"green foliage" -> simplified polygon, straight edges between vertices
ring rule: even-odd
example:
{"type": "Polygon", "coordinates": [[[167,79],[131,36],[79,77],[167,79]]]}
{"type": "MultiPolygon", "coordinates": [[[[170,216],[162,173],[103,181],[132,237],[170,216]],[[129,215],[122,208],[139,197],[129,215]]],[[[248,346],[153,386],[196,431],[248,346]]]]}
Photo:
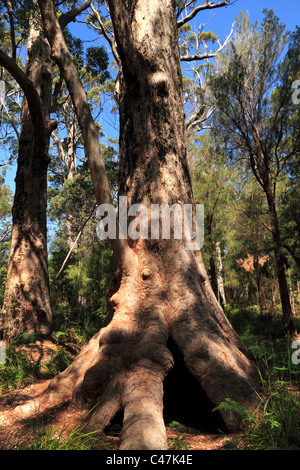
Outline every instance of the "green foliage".
{"type": "Polygon", "coordinates": [[[169,444],[168,446],[170,450],[188,450],[189,448],[189,444],[185,442],[187,437],[186,434],[181,435],[178,430],[176,438],[173,438],[169,444]]]}
{"type": "MultiPolygon", "coordinates": [[[[12,17],[14,23],[14,27],[17,33],[21,35],[22,39],[25,39],[27,36],[29,28],[29,21],[31,12],[34,10],[35,6],[33,0],[10,0],[11,7],[12,17]]],[[[1,45],[3,40],[8,40],[9,35],[5,33],[9,30],[8,22],[9,23],[9,18],[7,4],[6,0],[0,0],[0,33],[1,45]]],[[[21,37],[18,37],[19,42],[21,37]]]]}
{"type": "MultiPolygon", "coordinates": [[[[5,364],[0,364],[0,390],[8,390],[23,387],[42,378],[44,379],[54,376],[67,368],[73,360],[72,356],[65,347],[60,346],[48,356],[44,356],[44,351],[42,345],[41,347],[35,342],[41,338],[34,334],[23,334],[15,338],[12,344],[7,345],[5,354],[6,360],[5,364]]],[[[73,333],[72,337],[70,334],[70,341],[76,341],[81,346],[77,336],[73,333]]]]}
{"type": "Polygon", "coordinates": [[[83,66],[83,41],[80,39],[73,36],[68,29],[69,28],[65,28],[63,32],[65,41],[70,53],[72,56],[75,65],[78,70],[80,70],[83,66]]]}
{"type": "Polygon", "coordinates": [[[4,177],[0,174],[0,221],[1,225],[6,222],[6,220],[10,214],[11,209],[12,205],[12,192],[10,188],[6,185],[5,186],[5,181],[4,177]]]}
{"type": "MultiPolygon", "coordinates": [[[[264,11],[265,15],[263,23],[250,23],[247,15],[241,14],[237,21],[237,34],[225,52],[217,58],[217,71],[212,74],[210,85],[218,111],[217,115],[219,123],[228,133],[228,150],[238,157],[241,149],[256,155],[257,151],[254,128],[259,126],[259,139],[266,148],[271,149],[276,145],[278,136],[276,129],[283,124],[287,111],[286,106],[287,102],[273,100],[272,92],[278,84],[279,74],[279,63],[281,55],[287,43],[288,37],[285,27],[272,12],[264,11]],[[251,108],[250,112],[244,111],[251,108]]],[[[274,164],[275,155],[269,151],[270,166],[274,164]]]]}
{"type": "Polygon", "coordinates": [[[282,340],[263,340],[253,337],[247,344],[256,360],[260,375],[263,389],[258,407],[255,412],[250,412],[239,404],[231,400],[227,399],[216,408],[236,413],[244,419],[245,427],[242,436],[244,450],[300,450],[300,373],[297,367],[291,363],[291,350],[288,343],[282,340]]]}
{"type": "MultiPolygon", "coordinates": [[[[81,242],[80,248],[73,255],[70,260],[70,264],[65,269],[51,290],[53,312],[56,328],[61,329],[67,333],[69,329],[74,327],[79,330],[78,334],[86,340],[99,328],[102,318],[106,311],[106,291],[111,275],[111,251],[107,242],[100,243],[96,238],[89,244],[88,237],[81,242]]],[[[50,272],[56,273],[60,266],[60,262],[56,261],[63,259],[61,252],[56,249],[52,254],[49,265],[50,272]]]]}
{"type": "Polygon", "coordinates": [[[173,428],[181,426],[182,425],[178,422],[173,420],[168,426],[171,428],[173,428]]]}
{"type": "Polygon", "coordinates": [[[110,78],[110,74],[107,70],[108,64],[108,57],[107,53],[103,47],[91,47],[87,49],[86,56],[86,70],[95,78],[96,76],[101,83],[110,78]],[[99,79],[100,75],[102,77],[99,79]]]}
{"type": "Polygon", "coordinates": [[[35,360],[34,362],[32,358],[29,354],[16,349],[15,346],[9,346],[6,351],[6,364],[0,364],[0,390],[12,389],[18,387],[23,386],[39,376],[39,365],[35,360]]]}
{"type": "MultiPolygon", "coordinates": [[[[51,288],[52,309],[56,329],[66,331],[75,327],[80,337],[86,340],[98,329],[107,306],[106,291],[112,274],[111,267],[111,250],[107,241],[101,241],[97,238],[96,231],[97,219],[94,213],[83,231],[63,271],[51,288]]],[[[87,164],[85,163],[77,167],[77,173],[73,178],[62,181],[54,175],[51,179],[49,214],[51,222],[58,223],[58,228],[54,234],[50,248],[49,265],[50,284],[52,282],[66,257],[83,224],[95,208],[95,196],[87,164]]],[[[102,149],[112,193],[117,193],[117,155],[113,145],[107,146],[102,145],[102,149]]]]}
{"type": "Polygon", "coordinates": [[[96,447],[99,450],[105,448],[103,438],[99,437],[99,431],[87,431],[84,426],[77,426],[70,431],[65,426],[63,429],[59,429],[52,427],[46,427],[42,424],[31,423],[32,437],[21,440],[18,445],[18,450],[50,450],[54,451],[63,450],[82,450],[86,451],[91,450],[96,447]]]}
{"type": "MultiPolygon", "coordinates": [[[[224,247],[224,263],[225,289],[230,290],[232,302],[246,302],[246,306],[256,303],[255,296],[257,291],[262,312],[276,313],[278,301],[278,287],[274,282],[278,267],[275,263],[275,252],[283,247],[286,251],[280,258],[288,272],[291,295],[297,311],[300,302],[296,300],[297,268],[300,264],[299,247],[299,212],[297,203],[299,190],[299,168],[297,164],[300,148],[299,113],[291,99],[292,87],[291,77],[295,78],[299,57],[300,35],[298,29],[291,37],[273,12],[265,10],[263,23],[249,21],[249,15],[242,12],[237,20],[235,36],[225,50],[217,57],[216,66],[209,80],[210,97],[217,110],[212,121],[215,126],[212,139],[219,141],[227,158],[224,168],[233,168],[238,172],[235,184],[236,194],[226,205],[230,227],[222,223],[222,232],[219,238],[224,247]],[[253,259],[253,266],[247,268],[243,261],[253,259]],[[282,54],[288,43],[289,47],[287,55],[282,54]]],[[[212,240],[218,232],[214,223],[212,240]]],[[[209,185],[213,190],[213,182],[209,185]]]]}
{"type": "Polygon", "coordinates": [[[243,444],[238,443],[231,439],[226,445],[227,448],[236,448],[248,450],[271,450],[300,449],[300,374],[299,365],[294,365],[291,359],[293,351],[290,341],[276,334],[277,322],[272,315],[265,319],[254,309],[235,309],[231,308],[228,316],[230,320],[242,337],[247,347],[252,354],[257,366],[262,388],[259,397],[260,401],[256,410],[251,412],[233,400],[225,399],[216,409],[236,413],[243,418],[245,426],[239,437],[243,444]]]}
{"type": "Polygon", "coordinates": [[[50,360],[44,365],[44,369],[52,375],[50,376],[54,376],[64,370],[70,365],[73,360],[73,358],[68,355],[66,350],[63,348],[59,348],[52,356],[50,360]]]}
{"type": "MultiPolygon", "coordinates": [[[[277,340],[279,345],[282,340],[284,345],[286,340],[283,340],[284,332],[282,322],[282,313],[279,307],[277,311],[272,311],[264,315],[261,314],[258,305],[253,305],[248,307],[240,305],[232,306],[234,305],[227,304],[224,309],[226,315],[232,325],[239,335],[241,337],[246,341],[251,341],[251,338],[265,338],[270,339],[271,337],[275,343],[277,340]]],[[[299,332],[300,326],[300,319],[298,315],[296,318],[296,327],[299,332]]]]}

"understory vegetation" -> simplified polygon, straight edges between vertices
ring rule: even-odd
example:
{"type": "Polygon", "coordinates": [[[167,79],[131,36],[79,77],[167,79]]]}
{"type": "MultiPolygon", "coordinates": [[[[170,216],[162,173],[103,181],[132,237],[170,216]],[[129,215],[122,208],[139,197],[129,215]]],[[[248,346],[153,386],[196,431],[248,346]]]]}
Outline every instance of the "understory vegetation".
{"type": "MultiPolygon", "coordinates": [[[[251,413],[234,402],[227,400],[217,407],[236,411],[243,416],[245,426],[242,432],[237,435],[228,435],[223,448],[231,450],[300,450],[300,364],[293,363],[292,355],[297,358],[297,351],[287,339],[282,337],[281,316],[262,317],[257,307],[233,307],[226,305],[225,311],[232,324],[255,358],[261,382],[262,388],[259,406],[255,412],[251,413]]],[[[85,342],[84,325],[73,321],[72,326],[61,334],[57,333],[57,348],[43,357],[43,353],[37,347],[36,338],[31,335],[20,337],[7,349],[6,365],[0,365],[0,409],[9,391],[52,377],[66,368],[71,362],[75,354],[85,342]]],[[[106,435],[117,437],[121,430],[121,424],[114,424],[108,429],[105,436],[90,431],[83,426],[77,426],[73,429],[66,427],[62,429],[47,425],[40,420],[28,423],[28,436],[19,440],[17,449],[40,450],[77,450],[110,449],[112,444],[106,440],[106,435]]],[[[185,424],[174,421],[166,425],[176,430],[176,437],[169,440],[169,449],[185,450],[189,448],[189,435],[179,432],[180,426],[185,424]]],[[[185,403],[178,404],[184,408],[185,403]]],[[[95,329],[99,326],[96,320],[95,329]]]]}

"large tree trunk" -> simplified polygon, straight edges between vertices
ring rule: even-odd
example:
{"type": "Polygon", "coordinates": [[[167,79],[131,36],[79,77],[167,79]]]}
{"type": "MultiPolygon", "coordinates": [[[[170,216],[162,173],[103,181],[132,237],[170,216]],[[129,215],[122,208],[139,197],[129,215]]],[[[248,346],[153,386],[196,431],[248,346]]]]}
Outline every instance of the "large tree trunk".
{"type": "MultiPolygon", "coordinates": [[[[172,2],[144,1],[127,8],[120,2],[111,2],[111,11],[119,53],[122,63],[120,86],[120,194],[128,196],[128,204],[142,203],[147,206],[154,204],[193,204],[193,198],[187,160],[187,153],[177,32],[172,2]]],[[[213,403],[218,403],[227,397],[243,401],[254,397],[249,385],[244,379],[251,376],[251,364],[239,349],[240,343],[225,317],[210,286],[200,251],[186,250],[187,240],[148,240],[131,247],[138,255],[138,267],[141,279],[131,296],[139,295],[139,308],[146,320],[148,311],[162,314],[167,331],[177,344],[183,355],[187,366],[198,379],[213,403]]],[[[235,417],[225,417],[228,428],[236,428],[235,417]]],[[[158,357],[159,346],[153,341],[153,353],[158,357]]]]}
{"type": "MultiPolygon", "coordinates": [[[[86,410],[94,409],[88,417],[97,429],[104,429],[119,410],[125,410],[120,449],[167,449],[167,443],[163,415],[163,380],[173,366],[173,357],[167,346],[168,337],[175,342],[184,359],[186,367],[196,377],[209,398],[216,406],[228,397],[253,410],[258,401],[255,367],[218,303],[210,285],[200,251],[186,250],[188,239],[174,240],[174,224],[171,225],[171,240],[157,239],[128,240],[127,247],[112,241],[112,247],[117,257],[118,269],[108,291],[110,311],[106,324],[84,349],[69,368],[50,382],[48,391],[38,399],[17,408],[12,416],[27,416],[33,413],[37,406],[43,411],[72,398],[72,403],[86,410]]],[[[138,2],[111,1],[109,3],[121,63],[120,82],[120,195],[126,195],[128,204],[142,203],[149,208],[151,204],[194,204],[188,165],[176,19],[172,1],[145,0],[138,2]]],[[[70,94],[75,81],[67,53],[62,45],[62,39],[56,26],[52,2],[38,0],[53,52],[53,56],[63,70],[66,65],[65,75],[70,94]]],[[[222,411],[222,416],[229,431],[236,431],[241,424],[241,417],[235,413],[222,411]]],[[[80,109],[86,110],[85,106],[77,106],[79,95],[78,88],[74,101],[79,124],[91,125],[86,112],[82,115],[80,109]]],[[[93,173],[97,163],[90,165],[94,184],[100,181],[93,173]]],[[[98,202],[108,194],[97,190],[98,202]]],[[[106,185],[103,177],[100,182],[106,185]]]]}
{"type": "Polygon", "coordinates": [[[17,335],[24,333],[36,333],[40,335],[50,335],[52,328],[52,317],[50,305],[47,257],[46,210],[47,198],[47,169],[49,161],[48,152],[50,130],[46,126],[49,122],[49,110],[51,98],[52,70],[52,62],[50,58],[50,50],[48,42],[43,37],[36,17],[31,23],[28,42],[28,55],[26,67],[26,74],[33,83],[41,99],[45,120],[41,130],[42,138],[36,138],[36,132],[27,101],[24,97],[21,118],[21,127],[19,141],[18,165],[16,177],[16,187],[12,212],[13,220],[12,236],[4,301],[0,326],[4,341],[10,341],[17,335]]]}

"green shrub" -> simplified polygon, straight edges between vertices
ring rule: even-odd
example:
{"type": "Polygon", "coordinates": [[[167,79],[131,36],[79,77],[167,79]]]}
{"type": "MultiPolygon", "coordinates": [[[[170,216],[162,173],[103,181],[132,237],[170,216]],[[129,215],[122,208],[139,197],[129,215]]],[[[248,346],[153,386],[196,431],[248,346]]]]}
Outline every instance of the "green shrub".
{"type": "Polygon", "coordinates": [[[259,306],[243,307],[233,307],[227,304],[224,311],[232,326],[242,338],[247,338],[253,336],[259,336],[277,338],[282,337],[284,333],[282,314],[276,312],[270,314],[262,315],[259,310],[259,306]]]}
{"type": "Polygon", "coordinates": [[[60,430],[51,427],[47,429],[43,425],[33,425],[32,428],[33,436],[26,439],[18,444],[18,450],[91,450],[95,447],[99,448],[103,448],[104,446],[103,440],[99,436],[99,431],[89,432],[85,431],[85,426],[80,427],[80,426],[75,427],[70,433],[66,433],[67,428],[60,430]]]}
{"type": "Polygon", "coordinates": [[[234,401],[227,399],[216,408],[236,412],[242,416],[246,425],[246,430],[243,436],[244,450],[276,450],[295,449],[300,450],[300,367],[291,362],[292,351],[288,340],[264,340],[252,337],[248,346],[255,358],[261,380],[263,391],[259,406],[255,413],[251,413],[234,401]]]}
{"type": "Polygon", "coordinates": [[[33,360],[31,356],[26,353],[21,351],[17,351],[14,346],[8,346],[6,352],[6,360],[5,364],[0,364],[0,390],[13,389],[21,386],[28,382],[32,381],[39,376],[39,364],[33,360]]]}

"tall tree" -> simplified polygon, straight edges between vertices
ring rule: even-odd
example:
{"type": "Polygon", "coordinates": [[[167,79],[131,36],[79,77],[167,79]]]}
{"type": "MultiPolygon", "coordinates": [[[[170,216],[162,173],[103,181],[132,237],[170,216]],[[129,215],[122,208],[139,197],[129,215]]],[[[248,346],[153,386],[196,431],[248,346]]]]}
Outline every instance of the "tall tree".
{"type": "Polygon", "coordinates": [[[54,127],[54,123],[49,117],[51,98],[52,74],[52,64],[49,45],[42,32],[41,22],[36,5],[33,4],[29,24],[28,47],[28,53],[25,73],[18,67],[14,59],[15,53],[13,49],[12,59],[2,51],[0,57],[1,63],[15,78],[23,90],[25,95],[22,108],[18,155],[18,167],[16,177],[16,187],[12,212],[12,236],[4,300],[1,316],[0,328],[3,339],[8,342],[21,333],[35,333],[48,336],[52,329],[52,315],[50,306],[49,285],[47,261],[46,207],[47,201],[47,170],[49,161],[48,152],[50,134],[54,127]]]}
{"type": "Polygon", "coordinates": [[[283,316],[285,333],[292,336],[295,332],[295,322],[291,308],[285,270],[285,260],[276,204],[278,182],[287,165],[287,160],[300,152],[300,133],[295,128],[295,120],[291,115],[291,90],[287,85],[279,89],[281,68],[278,63],[287,42],[288,37],[284,26],[273,13],[265,11],[265,18],[263,24],[250,24],[248,16],[241,16],[237,22],[237,33],[228,50],[218,61],[218,70],[211,80],[211,87],[217,110],[216,115],[222,131],[227,137],[228,148],[236,159],[247,156],[249,164],[267,199],[274,246],[274,250],[283,316]]]}
{"type": "MultiPolygon", "coordinates": [[[[109,239],[118,264],[118,270],[109,290],[109,298],[112,314],[107,319],[106,324],[82,351],[69,368],[50,382],[49,388],[40,398],[17,408],[9,417],[3,413],[0,419],[11,419],[18,414],[29,416],[37,407],[44,410],[73,397],[73,402],[86,410],[98,403],[90,417],[97,429],[103,429],[119,409],[124,409],[121,449],[166,449],[167,445],[163,414],[163,380],[174,363],[167,338],[171,337],[184,357],[186,366],[197,379],[213,403],[218,404],[226,398],[231,398],[251,409],[257,404],[256,370],[247,352],[227,320],[212,291],[199,250],[187,250],[186,244],[193,242],[190,231],[181,239],[142,239],[109,239]]],[[[109,4],[120,61],[120,162],[119,193],[128,197],[128,205],[141,202],[149,209],[151,204],[189,204],[195,210],[188,164],[177,25],[173,2],[153,0],[127,2],[111,0],[109,4]]],[[[97,200],[99,204],[112,202],[98,139],[83,88],[63,38],[52,0],[40,0],[39,3],[47,36],[52,49],[52,56],[62,71],[71,95],[84,140],[97,200]]],[[[222,415],[229,430],[235,430],[241,425],[241,418],[237,413],[223,411],[222,415]]],[[[175,227],[173,222],[170,233],[174,235],[175,227]]]]}
{"type": "Polygon", "coordinates": [[[226,302],[223,283],[223,273],[220,242],[224,245],[224,237],[230,210],[230,207],[236,196],[237,172],[227,165],[227,157],[219,139],[215,137],[210,131],[198,137],[194,138],[194,143],[190,145],[190,162],[195,202],[204,204],[205,212],[205,243],[203,247],[204,258],[209,268],[209,273],[212,286],[216,295],[224,305],[226,302]]]}
{"type": "MultiPolygon", "coordinates": [[[[50,304],[48,265],[46,217],[47,197],[47,174],[49,162],[49,146],[50,136],[57,124],[50,116],[52,97],[53,62],[50,56],[50,46],[44,34],[37,2],[24,0],[20,5],[10,1],[4,2],[8,12],[12,53],[12,58],[3,51],[0,52],[0,63],[11,74],[21,87],[25,96],[22,107],[20,132],[18,138],[18,164],[14,202],[12,211],[13,219],[12,239],[8,264],[7,277],[4,300],[1,315],[0,327],[1,335],[6,341],[10,341],[16,336],[23,333],[34,333],[44,336],[50,336],[52,329],[52,316],[50,304]],[[22,26],[28,19],[27,63],[26,61],[25,74],[16,62],[16,40],[14,24],[15,17],[20,18],[22,26]]],[[[60,18],[63,29],[87,6],[72,9],[60,18]]]]}
{"type": "Polygon", "coordinates": [[[2,305],[4,294],[5,283],[7,271],[7,265],[9,250],[11,230],[11,219],[12,197],[13,195],[9,187],[4,184],[4,177],[0,174],[0,249],[1,253],[0,258],[0,302],[2,305]]]}
{"type": "MultiPolygon", "coordinates": [[[[299,203],[298,205],[300,187],[299,182],[300,167],[299,160],[299,152],[291,156],[287,161],[287,165],[286,178],[288,182],[285,186],[284,194],[282,194],[280,208],[283,216],[281,225],[282,231],[282,242],[284,247],[292,257],[296,264],[298,270],[300,270],[300,220],[299,203]]],[[[284,96],[285,90],[293,90],[297,81],[300,65],[300,29],[298,26],[295,32],[292,33],[287,53],[282,64],[281,77],[281,85],[278,91],[278,98],[284,96]]],[[[299,133],[299,101],[294,99],[294,94],[292,94],[292,104],[290,120],[293,125],[293,129],[299,133]]]]}

